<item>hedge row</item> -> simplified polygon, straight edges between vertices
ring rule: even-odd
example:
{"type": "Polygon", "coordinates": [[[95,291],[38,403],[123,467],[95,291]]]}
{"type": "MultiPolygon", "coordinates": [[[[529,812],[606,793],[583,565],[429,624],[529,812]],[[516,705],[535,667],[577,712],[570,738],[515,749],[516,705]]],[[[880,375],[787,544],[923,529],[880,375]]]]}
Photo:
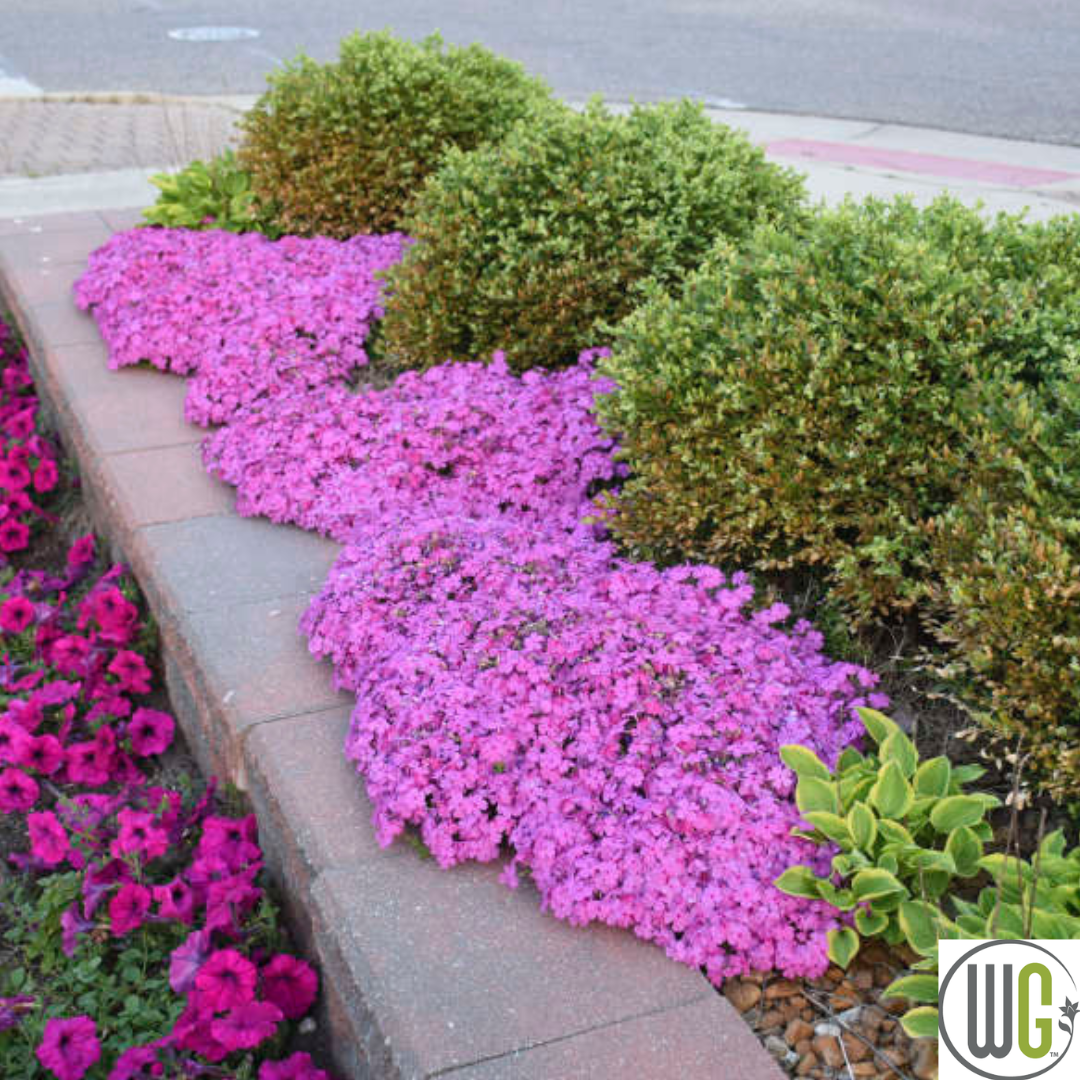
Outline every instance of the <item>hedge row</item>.
{"type": "Polygon", "coordinates": [[[484,359],[501,349],[514,370],[571,363],[581,349],[614,342],[614,355],[601,368],[620,388],[597,399],[599,414],[632,473],[621,491],[602,500],[611,528],[627,550],[665,563],[689,559],[815,575],[855,628],[898,618],[917,621],[943,648],[941,666],[976,712],[1004,731],[1021,734],[1052,790],[1080,789],[1080,543],[1077,366],[1080,361],[1080,232],[1076,216],[1037,226],[1004,215],[992,222],[948,199],[922,210],[903,200],[808,209],[798,179],[768,163],[744,137],[712,123],[691,103],[643,108],[615,117],[594,103],[580,115],[554,102],[546,88],[485,50],[447,48],[436,38],[414,45],[371,33],[346,39],[338,62],[322,66],[303,58],[277,78],[248,121],[239,159],[247,174],[218,168],[215,182],[233,202],[222,206],[222,225],[340,236],[402,225],[418,241],[388,274],[381,348],[386,365],[424,369],[448,359],[484,359]]]}

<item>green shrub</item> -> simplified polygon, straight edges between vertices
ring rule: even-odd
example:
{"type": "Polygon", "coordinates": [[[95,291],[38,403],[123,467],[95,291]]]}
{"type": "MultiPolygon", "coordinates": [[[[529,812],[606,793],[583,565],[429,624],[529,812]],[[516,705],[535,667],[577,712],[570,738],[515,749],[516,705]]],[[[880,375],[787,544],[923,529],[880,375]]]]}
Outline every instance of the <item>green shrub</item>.
{"type": "Polygon", "coordinates": [[[251,189],[251,178],[239,165],[232,150],[227,150],[207,163],[198,159],[176,174],[155,174],[150,180],[161,192],[156,202],[142,214],[148,224],[168,227],[196,229],[215,228],[233,232],[259,231],[274,237],[279,234],[261,212],[251,189]]]}
{"type": "Polygon", "coordinates": [[[1034,228],[1004,215],[993,223],[945,198],[920,211],[907,201],[852,203],[818,213],[795,230],[762,224],[743,245],[721,244],[678,296],[656,293],[619,328],[613,357],[602,367],[621,387],[597,402],[602,422],[619,439],[633,474],[609,512],[615,532],[633,549],[663,560],[689,557],[768,569],[817,568],[825,573],[835,597],[860,624],[912,608],[934,571],[928,536],[931,522],[950,510],[967,487],[981,450],[975,434],[988,428],[983,408],[1013,384],[1041,387],[1080,340],[1080,255],[1080,226],[1068,223],[1034,228]]]}
{"type": "Polygon", "coordinates": [[[387,231],[399,226],[403,203],[453,146],[469,149],[503,135],[515,121],[528,117],[533,124],[558,108],[543,81],[527,76],[521,66],[478,46],[445,46],[437,34],[416,45],[385,32],[350,35],[341,42],[339,61],[322,65],[303,55],[270,78],[270,87],[241,124],[245,134],[239,160],[251,173],[255,197],[271,209],[282,232],[343,238],[359,233],[387,231]]]}
{"type": "Polygon", "coordinates": [[[514,369],[558,363],[608,339],[603,324],[626,315],[637,302],[636,285],[647,278],[672,286],[697,264],[718,235],[740,237],[761,217],[778,218],[801,206],[802,181],[770,164],[743,135],[710,122],[699,106],[686,103],[634,108],[629,116],[613,116],[593,102],[582,115],[568,111],[541,124],[520,124],[502,143],[488,145],[468,154],[453,151],[411,204],[405,227],[419,241],[387,276],[390,290],[384,327],[387,353],[403,366],[422,367],[450,359],[474,359],[501,348],[514,369]]]}
{"type": "Polygon", "coordinates": [[[1005,387],[997,402],[987,402],[983,415],[993,421],[975,434],[967,483],[950,510],[933,524],[929,556],[935,575],[926,593],[937,636],[952,647],[952,658],[942,671],[965,687],[976,716],[1019,742],[1038,784],[1058,797],[1075,796],[1080,790],[1080,430],[1080,361],[1067,358],[1057,361],[1060,375],[1036,389],[1017,381],[1005,387]]]}

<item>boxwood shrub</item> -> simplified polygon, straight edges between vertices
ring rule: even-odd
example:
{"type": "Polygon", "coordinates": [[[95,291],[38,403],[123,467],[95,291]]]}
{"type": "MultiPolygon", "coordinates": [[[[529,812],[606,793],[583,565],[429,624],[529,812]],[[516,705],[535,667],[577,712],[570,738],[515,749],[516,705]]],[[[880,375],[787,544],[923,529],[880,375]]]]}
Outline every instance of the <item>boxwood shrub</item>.
{"type": "Polygon", "coordinates": [[[244,119],[240,162],[251,173],[253,194],[273,215],[282,232],[343,238],[359,233],[388,231],[398,227],[403,203],[438,163],[449,146],[468,149],[503,135],[516,120],[561,110],[543,81],[527,75],[522,67],[475,44],[464,48],[445,44],[436,33],[419,43],[402,40],[385,31],[351,35],[341,42],[339,61],[323,64],[302,55],[270,78],[270,87],[244,119]]]}
{"type": "Polygon", "coordinates": [[[620,388],[597,399],[601,421],[619,439],[632,476],[606,507],[613,528],[628,548],[665,561],[692,558],[774,570],[796,567],[825,576],[833,598],[859,626],[914,610],[953,651],[949,673],[961,677],[989,719],[1028,736],[1029,747],[1047,769],[1065,730],[1076,746],[1080,679],[1080,495],[1080,218],[1064,218],[1038,226],[1005,215],[993,220],[944,198],[921,210],[908,201],[847,203],[785,230],[763,223],[741,247],[722,242],[677,295],[654,294],[619,327],[612,357],[601,366],[620,388]]]}
{"type": "Polygon", "coordinates": [[[387,353],[404,367],[424,367],[450,359],[482,358],[501,348],[514,369],[572,361],[583,348],[605,343],[605,324],[626,315],[638,300],[635,285],[647,278],[672,286],[696,265],[719,235],[740,237],[760,218],[775,219],[798,212],[803,192],[798,177],[771,164],[743,135],[712,122],[690,102],[634,108],[628,116],[614,116],[594,101],[582,114],[568,111],[541,124],[520,123],[504,141],[466,153],[453,151],[413,201],[403,227],[419,240],[400,265],[387,274],[390,291],[384,328],[387,353]]]}

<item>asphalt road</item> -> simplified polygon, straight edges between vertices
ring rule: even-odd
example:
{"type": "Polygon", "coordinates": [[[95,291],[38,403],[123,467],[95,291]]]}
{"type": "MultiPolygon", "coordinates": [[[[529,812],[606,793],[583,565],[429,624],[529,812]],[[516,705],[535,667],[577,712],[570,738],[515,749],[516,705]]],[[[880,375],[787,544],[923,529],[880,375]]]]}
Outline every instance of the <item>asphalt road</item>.
{"type": "Polygon", "coordinates": [[[263,90],[265,74],[300,51],[329,60],[344,33],[390,26],[402,35],[418,38],[438,28],[452,42],[480,41],[543,74],[561,95],[577,99],[597,91],[612,99],[644,101],[683,95],[758,109],[901,122],[966,132],[1080,145],[1080,0],[638,0],[395,0],[391,3],[350,0],[0,0],[0,87],[35,86],[49,91],[152,90],[174,93],[249,93],[263,90]],[[231,41],[176,40],[168,31],[222,26],[256,30],[257,36],[231,41]]]}

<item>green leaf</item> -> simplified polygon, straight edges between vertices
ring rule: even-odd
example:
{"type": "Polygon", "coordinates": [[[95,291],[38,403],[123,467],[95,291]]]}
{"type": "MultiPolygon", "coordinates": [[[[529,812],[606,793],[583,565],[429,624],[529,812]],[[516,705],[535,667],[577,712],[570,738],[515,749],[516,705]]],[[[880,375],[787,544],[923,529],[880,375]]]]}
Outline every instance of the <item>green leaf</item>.
{"type": "Polygon", "coordinates": [[[902,1016],[900,1022],[905,1032],[912,1038],[938,1038],[938,1008],[930,1006],[921,1006],[911,1010],[902,1016]]]}
{"type": "Polygon", "coordinates": [[[985,809],[983,801],[973,796],[955,795],[942,799],[930,814],[930,822],[939,833],[948,834],[960,827],[974,825],[984,817],[985,809]]]}
{"type": "Polygon", "coordinates": [[[952,857],[958,875],[962,877],[975,877],[979,870],[979,861],[983,854],[983,845],[973,830],[967,826],[960,826],[951,832],[946,843],[945,851],[952,857]]]}
{"type": "Polygon", "coordinates": [[[864,804],[858,803],[852,807],[847,816],[847,825],[855,844],[857,848],[867,853],[871,852],[877,837],[877,822],[873,811],[864,804]]]}
{"type": "Polygon", "coordinates": [[[900,766],[896,761],[889,761],[883,765],[879,771],[878,778],[870,792],[870,800],[873,805],[884,818],[895,819],[902,818],[909,810],[914,800],[913,791],[900,766]]]}
{"type": "Polygon", "coordinates": [[[796,804],[801,812],[805,813],[809,811],[825,811],[835,813],[839,811],[839,801],[835,784],[827,782],[815,777],[806,777],[799,780],[796,790],[796,804]]]}
{"type": "Polygon", "coordinates": [[[820,898],[819,880],[807,866],[799,865],[787,868],[774,882],[775,887],[789,895],[812,899],[820,898]]]}
{"type": "Polygon", "coordinates": [[[871,909],[860,908],[855,915],[855,928],[862,937],[871,937],[883,932],[889,921],[889,914],[871,909]]]}
{"type": "Polygon", "coordinates": [[[960,786],[973,782],[981,778],[986,772],[985,768],[976,764],[966,764],[955,767],[952,772],[952,776],[953,782],[960,786]]]}
{"type": "Polygon", "coordinates": [[[856,711],[863,723],[868,733],[880,747],[894,731],[900,730],[897,724],[879,711],[868,707],[857,707],[856,711]]]}
{"type": "Polygon", "coordinates": [[[828,838],[844,847],[851,847],[853,842],[845,819],[833,813],[826,811],[810,811],[803,814],[806,821],[828,838]]]}
{"type": "Polygon", "coordinates": [[[914,773],[918,764],[918,754],[913,743],[901,730],[897,729],[890,734],[881,746],[880,756],[882,761],[896,761],[900,767],[905,777],[911,777],[914,773]]]}
{"type": "Polygon", "coordinates": [[[829,930],[828,935],[828,951],[829,959],[845,970],[858,953],[860,945],[860,940],[856,931],[848,926],[837,930],[829,930]]]}
{"type": "Polygon", "coordinates": [[[938,994],[939,980],[937,975],[920,974],[904,976],[893,981],[881,994],[882,998],[908,998],[917,1002],[934,1004],[938,1003],[938,994]]]}
{"type": "Polygon", "coordinates": [[[891,873],[886,870],[874,868],[860,871],[852,880],[852,892],[858,901],[867,901],[897,895],[908,896],[908,888],[891,873]]]}
{"type": "Polygon", "coordinates": [[[939,756],[922,763],[915,772],[914,781],[914,787],[917,794],[925,796],[943,796],[947,794],[952,774],[952,768],[948,759],[943,756],[939,756]]]}
{"type": "Polygon", "coordinates": [[[827,782],[831,781],[831,775],[828,769],[813,751],[804,746],[797,744],[788,744],[780,747],[780,755],[782,759],[801,779],[805,777],[813,777],[827,782]]]}
{"type": "Polygon", "coordinates": [[[909,945],[917,952],[924,955],[937,947],[940,912],[936,907],[926,901],[915,899],[905,901],[900,904],[898,913],[899,925],[909,945]]]}

